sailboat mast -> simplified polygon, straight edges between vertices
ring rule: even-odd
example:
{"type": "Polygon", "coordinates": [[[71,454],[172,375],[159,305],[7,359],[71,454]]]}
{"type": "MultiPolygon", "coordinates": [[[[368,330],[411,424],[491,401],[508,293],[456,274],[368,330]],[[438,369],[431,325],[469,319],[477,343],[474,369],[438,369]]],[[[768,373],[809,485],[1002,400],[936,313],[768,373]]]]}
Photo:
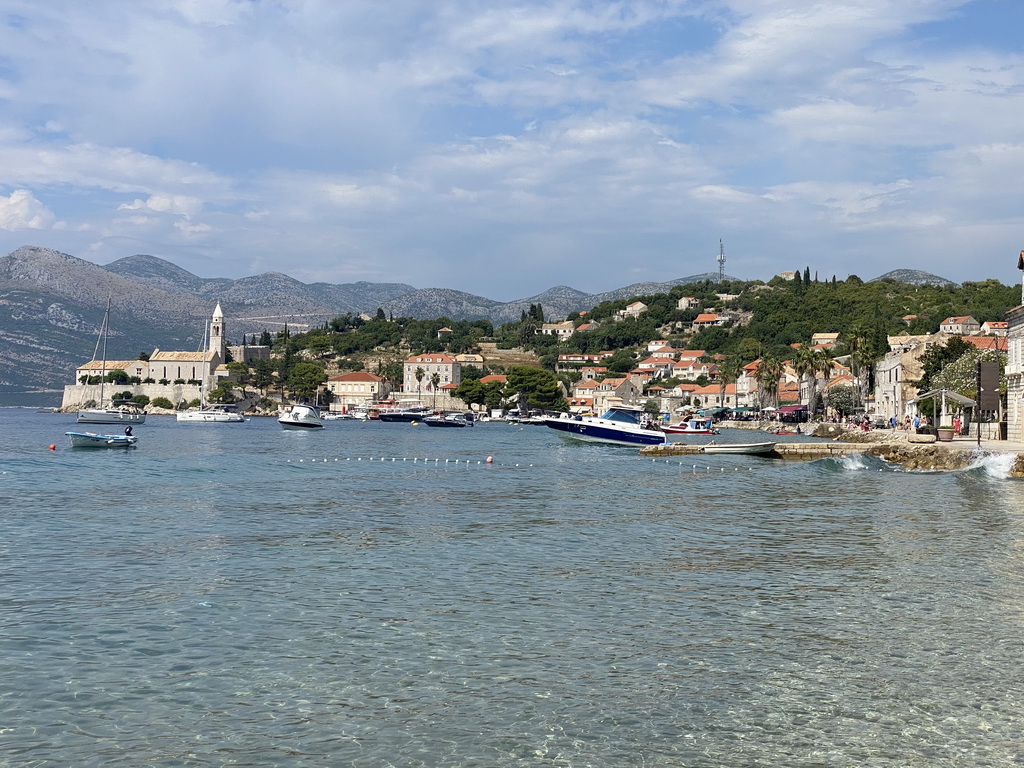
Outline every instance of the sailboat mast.
{"type": "Polygon", "coordinates": [[[111,302],[111,298],[108,294],[108,299],[107,306],[105,311],[101,329],[102,357],[102,362],[99,401],[99,407],[102,408],[104,399],[104,385],[106,374],[107,340],[111,302]]]}

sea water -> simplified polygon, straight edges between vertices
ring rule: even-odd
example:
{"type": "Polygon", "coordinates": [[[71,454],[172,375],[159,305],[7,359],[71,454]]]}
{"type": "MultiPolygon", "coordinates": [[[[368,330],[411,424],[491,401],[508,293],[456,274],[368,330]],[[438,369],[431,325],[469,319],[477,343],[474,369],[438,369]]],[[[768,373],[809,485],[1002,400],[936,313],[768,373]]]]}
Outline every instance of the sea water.
{"type": "Polygon", "coordinates": [[[490,423],[462,430],[370,422],[331,422],[320,432],[285,431],[271,418],[240,424],[187,424],[150,416],[131,449],[69,449],[62,433],[75,429],[72,416],[0,409],[0,766],[547,766],[617,768],[636,766],[1004,766],[1024,762],[1024,484],[1007,478],[1005,461],[989,458],[962,472],[915,473],[859,456],[802,463],[739,455],[640,458],[636,449],[564,442],[549,429],[490,423]]]}

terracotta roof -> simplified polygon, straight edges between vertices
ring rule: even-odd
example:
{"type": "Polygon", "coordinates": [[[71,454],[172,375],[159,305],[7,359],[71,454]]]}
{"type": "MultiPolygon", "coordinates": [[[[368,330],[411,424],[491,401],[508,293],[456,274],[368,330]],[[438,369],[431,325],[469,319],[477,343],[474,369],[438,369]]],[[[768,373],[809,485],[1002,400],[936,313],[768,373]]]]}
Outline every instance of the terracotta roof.
{"type": "Polygon", "coordinates": [[[125,370],[129,367],[138,364],[147,365],[147,362],[136,359],[128,361],[114,361],[108,360],[105,364],[101,361],[91,361],[78,367],[77,370],[102,370],[111,371],[116,369],[125,370]]]}
{"type": "Polygon", "coordinates": [[[1004,352],[1008,351],[1008,339],[1005,337],[989,336],[966,336],[961,338],[966,342],[980,349],[1004,352]]]}
{"type": "Polygon", "coordinates": [[[329,378],[328,381],[333,382],[379,382],[383,380],[379,377],[366,371],[357,371],[355,372],[350,372],[329,378]]]}

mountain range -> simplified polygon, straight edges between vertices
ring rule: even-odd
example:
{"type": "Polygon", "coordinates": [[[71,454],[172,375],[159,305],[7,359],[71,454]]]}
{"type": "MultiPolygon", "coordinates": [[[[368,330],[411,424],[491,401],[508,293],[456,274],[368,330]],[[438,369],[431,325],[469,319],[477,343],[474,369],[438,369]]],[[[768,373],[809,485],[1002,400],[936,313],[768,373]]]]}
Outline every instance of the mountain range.
{"type": "MultiPolygon", "coordinates": [[[[149,255],[132,255],[103,266],[44,247],[24,246],[0,259],[0,405],[57,404],[64,385],[70,383],[75,367],[93,358],[107,298],[111,300],[107,359],[132,359],[153,349],[190,350],[202,347],[205,324],[218,302],[224,311],[229,339],[239,343],[242,336],[289,326],[298,330],[347,314],[375,313],[379,307],[388,315],[419,318],[488,319],[496,325],[517,320],[533,304],[541,304],[547,317],[559,319],[607,301],[668,292],[673,286],[718,279],[717,273],[705,273],[663,282],[638,283],[603,293],[590,294],[562,285],[529,297],[505,303],[445,288],[420,289],[401,283],[306,284],[277,272],[235,279],[199,277],[165,260],[149,255]]],[[[929,273],[901,270],[906,281],[950,283],[929,273]]]]}

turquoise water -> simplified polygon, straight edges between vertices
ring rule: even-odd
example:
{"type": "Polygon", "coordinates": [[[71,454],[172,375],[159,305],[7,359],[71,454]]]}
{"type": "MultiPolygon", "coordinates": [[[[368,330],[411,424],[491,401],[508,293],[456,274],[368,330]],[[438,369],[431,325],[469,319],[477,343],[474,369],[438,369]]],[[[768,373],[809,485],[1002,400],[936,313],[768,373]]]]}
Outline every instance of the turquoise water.
{"type": "MultiPolygon", "coordinates": [[[[641,460],[634,449],[565,443],[549,430],[492,423],[458,431],[380,423],[334,422],[318,433],[284,431],[270,418],[241,425],[180,424],[159,416],[136,428],[138,448],[115,450],[68,449],[64,437],[74,417],[6,409],[0,420],[0,766],[589,766],[1004,766],[1024,762],[1020,733],[1024,730],[1024,484],[1004,478],[1005,461],[993,458],[961,473],[907,473],[858,457],[800,464],[740,455],[641,460]]],[[[747,442],[757,432],[721,436],[747,442]]]]}

